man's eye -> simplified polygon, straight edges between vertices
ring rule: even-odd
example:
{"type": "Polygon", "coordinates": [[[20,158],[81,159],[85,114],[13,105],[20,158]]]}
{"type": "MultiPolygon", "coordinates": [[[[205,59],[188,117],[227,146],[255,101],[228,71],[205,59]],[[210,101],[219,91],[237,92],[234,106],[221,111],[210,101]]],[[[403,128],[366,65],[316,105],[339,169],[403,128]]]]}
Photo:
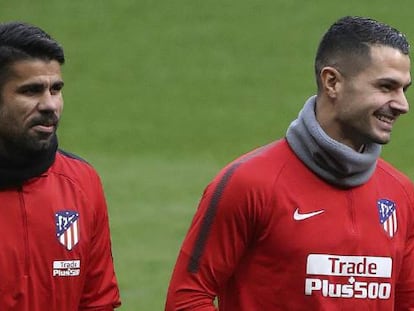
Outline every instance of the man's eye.
{"type": "Polygon", "coordinates": [[[57,83],[53,85],[50,91],[52,94],[56,94],[60,92],[62,89],[64,84],[62,83],[57,83]]]}
{"type": "Polygon", "coordinates": [[[53,92],[58,92],[62,90],[63,86],[64,85],[55,85],[57,86],[53,86],[52,89],[53,92]]]}
{"type": "Polygon", "coordinates": [[[385,92],[388,92],[392,90],[392,86],[388,85],[384,85],[380,86],[381,90],[385,92]]]}

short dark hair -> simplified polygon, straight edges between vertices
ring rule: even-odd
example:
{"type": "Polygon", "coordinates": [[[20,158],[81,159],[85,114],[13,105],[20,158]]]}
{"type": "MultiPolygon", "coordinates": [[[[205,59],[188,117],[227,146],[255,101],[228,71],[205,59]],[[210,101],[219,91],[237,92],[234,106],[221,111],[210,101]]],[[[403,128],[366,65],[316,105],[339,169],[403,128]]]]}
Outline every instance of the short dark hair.
{"type": "Polygon", "coordinates": [[[0,24],[0,87],[2,86],[8,75],[10,66],[17,61],[29,59],[56,60],[62,65],[65,61],[64,52],[60,44],[44,31],[38,27],[24,22],[8,22],[0,24]]]}
{"type": "Polygon", "coordinates": [[[335,22],[327,31],[322,38],[317,51],[315,61],[315,71],[318,90],[322,89],[321,88],[320,74],[323,67],[327,66],[331,66],[336,68],[343,73],[349,72],[350,70],[357,71],[363,69],[365,64],[369,64],[370,56],[370,48],[374,45],[382,45],[391,47],[400,50],[404,55],[409,55],[409,44],[405,35],[396,29],[386,24],[373,19],[355,16],[346,16],[335,22]]]}

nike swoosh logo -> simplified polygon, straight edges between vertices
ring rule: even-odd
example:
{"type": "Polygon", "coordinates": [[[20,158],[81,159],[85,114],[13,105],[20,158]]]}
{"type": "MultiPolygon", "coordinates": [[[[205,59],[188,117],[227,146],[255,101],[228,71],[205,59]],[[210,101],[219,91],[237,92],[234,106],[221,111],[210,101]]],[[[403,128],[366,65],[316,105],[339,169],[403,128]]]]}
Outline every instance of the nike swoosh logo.
{"type": "Polygon", "coordinates": [[[315,216],[320,214],[324,212],[324,210],[314,211],[316,212],[304,213],[299,213],[299,209],[297,208],[294,213],[293,218],[298,221],[307,219],[315,216]]]}

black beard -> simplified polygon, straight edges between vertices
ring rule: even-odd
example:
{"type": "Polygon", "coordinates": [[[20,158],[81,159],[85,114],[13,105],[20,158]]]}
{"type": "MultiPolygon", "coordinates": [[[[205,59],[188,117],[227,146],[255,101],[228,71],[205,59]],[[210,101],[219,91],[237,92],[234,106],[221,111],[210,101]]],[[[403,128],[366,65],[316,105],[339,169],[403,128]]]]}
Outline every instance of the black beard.
{"type": "Polygon", "coordinates": [[[39,176],[47,170],[54,162],[58,144],[57,136],[54,133],[49,145],[39,150],[18,150],[13,150],[14,156],[0,156],[0,189],[21,186],[26,181],[31,178],[39,176]]]}
{"type": "Polygon", "coordinates": [[[56,133],[53,133],[51,137],[47,141],[46,136],[42,143],[32,138],[30,138],[24,141],[5,141],[3,153],[0,158],[7,158],[10,164],[13,164],[19,166],[24,166],[28,164],[34,160],[40,157],[44,154],[49,152],[50,148],[57,144],[57,140],[56,133]]]}

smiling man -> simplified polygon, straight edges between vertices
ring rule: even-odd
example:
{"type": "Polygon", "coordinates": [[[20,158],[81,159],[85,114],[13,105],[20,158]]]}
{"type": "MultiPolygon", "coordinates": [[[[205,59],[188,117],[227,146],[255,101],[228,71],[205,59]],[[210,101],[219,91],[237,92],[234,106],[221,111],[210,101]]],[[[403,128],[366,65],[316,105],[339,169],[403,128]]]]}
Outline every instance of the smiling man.
{"type": "Polygon", "coordinates": [[[315,66],[317,94],[307,100],[297,119],[291,123],[284,138],[244,155],[224,168],[206,188],[179,254],[168,291],[165,310],[216,310],[215,299],[220,311],[283,310],[350,310],[405,311],[414,310],[414,191],[411,180],[379,157],[382,145],[389,142],[394,123],[409,110],[406,92],[411,83],[409,45],[404,35],[390,26],[369,18],[347,16],[336,21],[323,36],[316,55],[315,66]]]}
{"type": "Polygon", "coordinates": [[[0,275],[0,310],[33,311],[68,311],[81,310],[110,311],[120,305],[119,291],[113,265],[107,209],[100,178],[92,166],[80,158],[59,149],[56,132],[63,108],[62,88],[64,84],[61,71],[64,60],[63,48],[39,27],[23,23],[12,22],[0,24],[0,214],[0,275]]]}

